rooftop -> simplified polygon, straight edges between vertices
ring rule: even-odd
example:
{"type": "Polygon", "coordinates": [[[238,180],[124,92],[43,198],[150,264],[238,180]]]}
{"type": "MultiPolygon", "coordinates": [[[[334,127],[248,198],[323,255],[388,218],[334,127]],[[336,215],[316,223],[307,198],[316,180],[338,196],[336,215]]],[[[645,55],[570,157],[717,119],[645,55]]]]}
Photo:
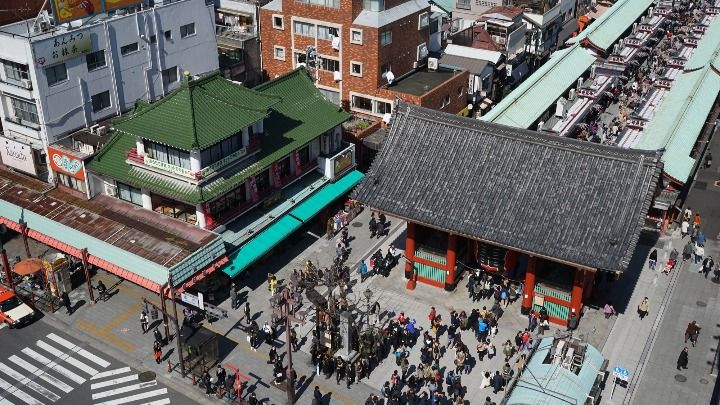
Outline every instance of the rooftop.
{"type": "Polygon", "coordinates": [[[596,47],[603,50],[608,50],[632,24],[635,21],[652,5],[653,0],[618,0],[615,4],[586,28],[577,36],[566,41],[567,45],[582,42],[586,40],[591,44],[596,47]]]}
{"type": "Polygon", "coordinates": [[[355,190],[352,197],[377,210],[463,236],[574,265],[590,268],[621,271],[626,269],[634,252],[662,168],[659,152],[622,149],[469,119],[399,102],[394,112],[389,136],[362,183],[355,190]],[[588,182],[587,173],[593,173],[593,182],[588,182]]]}
{"type": "Polygon", "coordinates": [[[167,281],[169,269],[180,264],[218,238],[216,234],[109,197],[99,196],[89,200],[79,199],[43,182],[0,169],[0,213],[12,223],[5,223],[11,227],[23,218],[33,232],[32,237],[59,249],[78,251],[86,247],[92,258],[91,263],[112,272],[147,288],[153,289],[167,281]],[[49,239],[53,239],[63,246],[55,246],[49,239]]]}
{"type": "Polygon", "coordinates": [[[523,9],[519,7],[507,6],[496,6],[489,9],[482,14],[481,19],[484,17],[489,18],[494,14],[502,16],[507,18],[511,20],[517,17],[522,16],[523,12],[523,9]]]}
{"type": "Polygon", "coordinates": [[[366,26],[376,28],[380,28],[406,17],[419,11],[430,7],[428,0],[408,0],[393,7],[382,11],[378,11],[362,10],[355,19],[352,24],[355,25],[366,26]]]}
{"type": "Polygon", "coordinates": [[[386,86],[387,89],[395,92],[408,94],[416,96],[421,96],[431,91],[457,74],[460,71],[451,68],[439,67],[435,72],[426,68],[415,70],[406,75],[396,79],[391,85],[386,86]]]}

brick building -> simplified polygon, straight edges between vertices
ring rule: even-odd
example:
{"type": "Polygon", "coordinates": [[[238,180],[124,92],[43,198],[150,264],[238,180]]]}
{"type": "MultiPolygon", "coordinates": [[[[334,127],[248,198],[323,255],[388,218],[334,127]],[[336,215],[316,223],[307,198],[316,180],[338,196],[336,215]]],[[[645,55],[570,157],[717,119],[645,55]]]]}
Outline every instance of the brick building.
{"type": "Polygon", "coordinates": [[[260,28],[263,68],[268,78],[274,78],[313,58],[308,56],[308,47],[314,48],[316,64],[309,69],[316,80],[316,85],[326,98],[356,113],[380,117],[390,112],[397,98],[413,103],[455,114],[466,105],[467,72],[440,66],[428,69],[428,45],[431,36],[439,31],[441,19],[430,12],[430,4],[424,0],[274,0],[260,9],[260,28]],[[394,79],[388,84],[388,71],[394,79]]]}

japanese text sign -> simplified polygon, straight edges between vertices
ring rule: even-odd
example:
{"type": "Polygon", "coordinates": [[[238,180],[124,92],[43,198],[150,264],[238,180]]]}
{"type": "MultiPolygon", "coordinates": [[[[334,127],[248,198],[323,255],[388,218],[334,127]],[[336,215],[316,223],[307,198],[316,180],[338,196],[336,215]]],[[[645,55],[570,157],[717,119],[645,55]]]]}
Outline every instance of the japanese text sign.
{"type": "Polygon", "coordinates": [[[48,146],[48,154],[51,168],[56,172],[62,173],[80,180],[85,180],[84,165],[82,159],[74,156],[64,151],[48,146]]]}
{"type": "Polygon", "coordinates": [[[73,32],[55,36],[46,40],[35,43],[33,47],[36,65],[39,67],[44,67],[60,63],[72,58],[92,52],[92,44],[89,32],[85,31],[73,32]]]}

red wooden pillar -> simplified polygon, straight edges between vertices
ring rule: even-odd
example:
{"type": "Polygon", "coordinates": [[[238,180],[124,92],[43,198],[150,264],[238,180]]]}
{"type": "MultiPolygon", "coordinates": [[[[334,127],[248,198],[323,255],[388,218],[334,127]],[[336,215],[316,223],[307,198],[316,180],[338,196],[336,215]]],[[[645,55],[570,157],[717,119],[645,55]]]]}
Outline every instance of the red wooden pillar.
{"type": "Polygon", "coordinates": [[[413,263],[415,259],[414,253],[415,251],[415,237],[416,227],[414,223],[408,221],[407,226],[406,236],[405,251],[405,255],[407,259],[405,266],[405,276],[408,280],[412,277],[413,271],[413,263]]]}
{"type": "Polygon", "coordinates": [[[584,269],[577,268],[575,272],[575,276],[572,289],[571,302],[570,309],[571,313],[575,313],[579,317],[582,307],[583,293],[585,278],[586,273],[584,269]]]}
{"type": "Polygon", "coordinates": [[[455,274],[456,260],[457,240],[457,236],[453,234],[448,234],[448,244],[446,258],[446,267],[445,269],[447,272],[445,283],[445,290],[450,291],[455,288],[455,274]]]}
{"type": "Polygon", "coordinates": [[[525,276],[525,281],[523,289],[523,294],[521,308],[521,313],[525,315],[529,313],[532,309],[533,301],[534,291],[536,280],[535,273],[537,261],[537,257],[531,256],[529,258],[525,276]]]}

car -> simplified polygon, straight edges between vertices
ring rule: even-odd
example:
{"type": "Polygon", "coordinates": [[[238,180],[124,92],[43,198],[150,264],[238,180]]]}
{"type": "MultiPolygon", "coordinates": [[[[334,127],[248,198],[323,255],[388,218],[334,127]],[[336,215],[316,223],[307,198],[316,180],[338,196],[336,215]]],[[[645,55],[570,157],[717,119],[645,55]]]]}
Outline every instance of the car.
{"type": "Polygon", "coordinates": [[[21,300],[13,291],[1,286],[0,287],[0,321],[4,322],[11,328],[16,328],[29,323],[35,319],[36,315],[35,311],[21,300]]]}

